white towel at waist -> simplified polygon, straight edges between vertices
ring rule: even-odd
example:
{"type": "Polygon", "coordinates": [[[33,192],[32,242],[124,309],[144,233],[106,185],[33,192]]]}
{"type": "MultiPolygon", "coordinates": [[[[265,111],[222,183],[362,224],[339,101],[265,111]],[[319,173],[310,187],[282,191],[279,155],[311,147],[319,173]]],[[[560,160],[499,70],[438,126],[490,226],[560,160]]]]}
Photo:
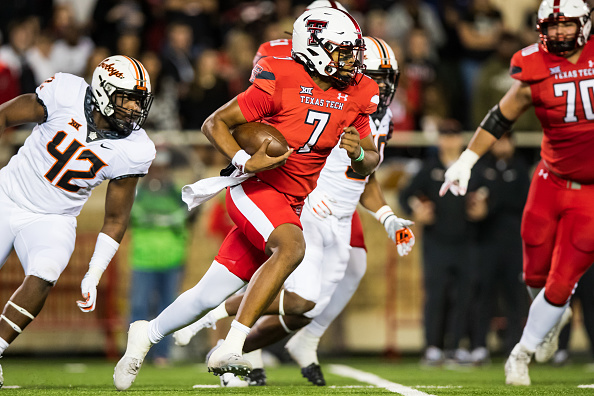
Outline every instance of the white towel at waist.
{"type": "Polygon", "coordinates": [[[221,176],[202,179],[192,184],[184,186],[182,189],[182,199],[188,206],[188,211],[216,196],[219,192],[228,187],[237,185],[255,175],[252,173],[242,173],[236,170],[229,176],[221,176]]]}

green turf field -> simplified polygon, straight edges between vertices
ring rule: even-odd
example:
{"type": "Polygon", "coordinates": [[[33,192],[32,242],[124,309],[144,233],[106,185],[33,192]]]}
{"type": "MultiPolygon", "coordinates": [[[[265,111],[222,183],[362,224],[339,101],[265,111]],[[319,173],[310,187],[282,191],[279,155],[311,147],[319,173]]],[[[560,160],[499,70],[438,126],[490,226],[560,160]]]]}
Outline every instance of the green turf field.
{"type": "MultiPolygon", "coordinates": [[[[561,368],[532,364],[530,368],[533,385],[529,387],[508,387],[503,384],[503,359],[496,359],[488,367],[459,369],[437,368],[428,369],[419,367],[417,359],[387,360],[366,358],[324,361],[323,368],[329,387],[314,387],[301,377],[297,366],[287,365],[267,369],[269,386],[246,388],[220,388],[218,378],[206,373],[204,364],[177,364],[167,368],[157,368],[147,364],[143,367],[135,383],[126,393],[136,396],[147,395],[198,395],[224,394],[241,395],[246,394],[269,395],[355,395],[398,394],[407,396],[440,395],[594,395],[594,388],[578,388],[579,385],[594,384],[594,370],[583,364],[572,364],[561,368]],[[348,376],[357,376],[360,381],[348,376]],[[192,387],[200,384],[200,388],[192,387]]],[[[97,360],[65,359],[54,360],[42,359],[21,359],[6,357],[0,361],[4,370],[5,386],[0,392],[0,396],[20,395],[113,395],[117,393],[112,383],[112,374],[115,363],[97,360]]]]}

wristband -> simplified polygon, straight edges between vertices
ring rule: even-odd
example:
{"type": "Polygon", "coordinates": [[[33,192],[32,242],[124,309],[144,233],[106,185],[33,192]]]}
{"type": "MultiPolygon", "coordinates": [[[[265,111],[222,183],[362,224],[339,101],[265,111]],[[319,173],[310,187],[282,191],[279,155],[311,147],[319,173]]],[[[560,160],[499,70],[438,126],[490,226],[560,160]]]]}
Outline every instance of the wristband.
{"type": "Polygon", "coordinates": [[[392,215],[396,216],[395,215],[389,205],[384,205],[384,206],[374,213],[373,214],[376,219],[382,224],[384,224],[385,220],[392,215]]]}
{"type": "Polygon", "coordinates": [[[246,162],[252,157],[244,150],[239,150],[234,156],[231,161],[232,163],[240,172],[245,173],[244,171],[246,162]]]}
{"type": "Polygon", "coordinates": [[[362,147],[360,147],[361,151],[359,156],[355,159],[352,159],[352,161],[357,162],[361,162],[364,158],[364,151],[362,147]]]}
{"type": "Polygon", "coordinates": [[[105,233],[99,233],[94,252],[89,264],[89,271],[99,279],[109,264],[119,247],[119,243],[105,233]]]}

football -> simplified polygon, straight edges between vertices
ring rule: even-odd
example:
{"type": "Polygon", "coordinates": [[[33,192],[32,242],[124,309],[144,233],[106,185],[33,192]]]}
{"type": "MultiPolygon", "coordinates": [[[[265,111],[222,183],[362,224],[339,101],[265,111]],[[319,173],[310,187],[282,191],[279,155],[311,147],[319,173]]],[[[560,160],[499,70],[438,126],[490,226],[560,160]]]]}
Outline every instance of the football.
{"type": "Polygon", "coordinates": [[[271,157],[276,157],[284,154],[289,150],[289,146],[284,137],[277,129],[270,125],[258,122],[249,122],[237,126],[231,130],[233,136],[241,148],[246,151],[249,155],[253,155],[260,147],[265,139],[270,137],[272,139],[267,149],[267,155],[271,157]]]}

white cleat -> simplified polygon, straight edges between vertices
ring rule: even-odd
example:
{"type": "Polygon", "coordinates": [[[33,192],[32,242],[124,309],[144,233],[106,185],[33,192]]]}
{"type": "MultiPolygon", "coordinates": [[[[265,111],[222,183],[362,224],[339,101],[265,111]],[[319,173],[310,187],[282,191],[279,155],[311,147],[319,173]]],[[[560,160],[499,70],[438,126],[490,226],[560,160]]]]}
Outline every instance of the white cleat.
{"type": "Polygon", "coordinates": [[[505,364],[506,385],[527,386],[531,385],[531,381],[529,376],[528,367],[531,360],[532,353],[526,349],[521,344],[517,343],[511,353],[505,364]]]}
{"type": "Polygon", "coordinates": [[[1,365],[0,366],[0,389],[2,388],[4,380],[3,375],[3,373],[1,365]]]}
{"type": "Polygon", "coordinates": [[[542,343],[537,346],[534,357],[537,362],[544,363],[550,360],[554,355],[558,348],[559,338],[560,333],[565,326],[569,323],[572,317],[572,311],[571,307],[567,307],[563,313],[559,321],[546,335],[542,343]]]}
{"type": "Polygon", "coordinates": [[[191,340],[197,333],[203,329],[207,328],[211,328],[216,329],[216,320],[213,319],[209,312],[204,316],[194,323],[174,332],[173,337],[175,341],[175,345],[182,346],[188,345],[191,340]]]}
{"type": "Polygon", "coordinates": [[[225,345],[223,340],[220,340],[215,347],[211,349],[207,355],[206,360],[208,371],[213,373],[215,375],[220,376],[226,373],[231,373],[237,376],[244,376],[250,373],[253,365],[240,354],[228,350],[225,345]]]}
{"type": "Polygon", "coordinates": [[[293,360],[302,368],[308,367],[312,364],[319,365],[317,354],[317,350],[320,338],[312,335],[304,328],[294,334],[285,345],[285,348],[293,360]]]}
{"type": "Polygon", "coordinates": [[[221,387],[248,387],[249,383],[246,381],[231,373],[225,373],[220,376],[221,387]]]}
{"type": "Polygon", "coordinates": [[[120,391],[127,390],[132,384],[136,378],[145,357],[152,345],[148,336],[148,330],[149,322],[143,320],[134,322],[130,325],[128,333],[127,348],[124,355],[117,364],[114,370],[113,378],[116,389],[120,391]]]}

